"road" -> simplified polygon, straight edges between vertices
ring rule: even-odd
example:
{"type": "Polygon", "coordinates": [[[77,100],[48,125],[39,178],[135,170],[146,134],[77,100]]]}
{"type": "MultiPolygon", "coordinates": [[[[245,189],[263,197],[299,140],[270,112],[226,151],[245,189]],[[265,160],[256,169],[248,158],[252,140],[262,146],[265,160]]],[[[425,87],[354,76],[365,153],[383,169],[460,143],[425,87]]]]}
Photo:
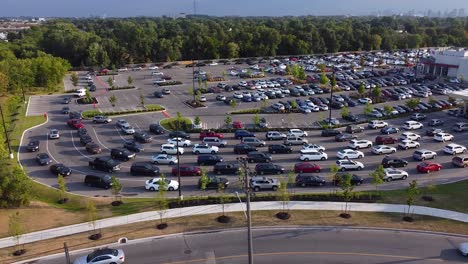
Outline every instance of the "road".
{"type": "MultiPolygon", "coordinates": [[[[459,237],[399,231],[385,231],[315,228],[266,228],[253,231],[254,263],[259,264],[300,263],[329,264],[345,263],[349,264],[402,263],[420,264],[439,263],[466,263],[466,259],[459,254],[455,248],[457,244],[468,239],[459,237]]],[[[224,230],[224,231],[151,239],[144,242],[123,246],[126,256],[126,263],[131,264],[221,264],[247,264],[247,249],[246,234],[244,230],[224,230]]],[[[64,257],[37,261],[36,264],[62,264],[64,257]]],[[[72,259],[77,258],[72,254],[72,259]]]]}

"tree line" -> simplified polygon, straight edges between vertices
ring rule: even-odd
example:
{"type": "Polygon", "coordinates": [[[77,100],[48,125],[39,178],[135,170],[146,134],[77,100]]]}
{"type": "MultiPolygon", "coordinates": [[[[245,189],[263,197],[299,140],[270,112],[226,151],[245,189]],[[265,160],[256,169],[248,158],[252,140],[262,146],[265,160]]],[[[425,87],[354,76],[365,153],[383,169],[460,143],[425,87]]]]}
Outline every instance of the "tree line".
{"type": "Polygon", "coordinates": [[[225,58],[273,56],[285,55],[333,53],[343,51],[389,50],[438,46],[468,46],[468,18],[360,17],[283,17],[279,18],[267,17],[204,17],[197,16],[186,18],[164,18],[86,19],[67,19],[55,20],[48,23],[17,34],[9,34],[9,48],[17,58],[31,58],[42,52],[66,59],[74,66],[118,67],[126,64],[161,61],[189,60],[194,59],[199,60],[225,58]]]}

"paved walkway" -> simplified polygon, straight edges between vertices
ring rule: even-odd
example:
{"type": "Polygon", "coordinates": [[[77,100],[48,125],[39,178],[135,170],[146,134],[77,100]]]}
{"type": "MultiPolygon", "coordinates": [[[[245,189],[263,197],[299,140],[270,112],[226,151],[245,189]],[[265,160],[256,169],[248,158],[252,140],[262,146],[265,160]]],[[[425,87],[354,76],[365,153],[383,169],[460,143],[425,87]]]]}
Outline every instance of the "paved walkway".
{"type": "MultiPolygon", "coordinates": [[[[29,243],[59,237],[66,236],[93,230],[93,226],[88,222],[78,224],[34,232],[23,235],[20,239],[21,244],[29,243]]],[[[100,220],[96,222],[96,228],[104,228],[122,225],[159,219],[159,214],[155,211],[122,216],[114,217],[100,220]]],[[[377,212],[404,213],[408,210],[408,206],[397,204],[388,204],[348,203],[349,211],[362,212],[377,212]]],[[[208,205],[204,206],[199,206],[171,209],[167,211],[164,217],[167,219],[187,216],[220,213],[222,209],[220,205],[208,205]]],[[[419,206],[412,206],[411,210],[413,214],[431,216],[463,222],[468,223],[468,214],[434,208],[419,206]]],[[[321,202],[299,201],[292,201],[288,204],[291,210],[322,210],[341,211],[344,207],[344,203],[340,202],[321,202]]],[[[279,210],[282,206],[282,202],[252,202],[252,210],[279,210]]],[[[225,204],[225,212],[235,212],[244,211],[245,207],[243,203],[225,204]]],[[[0,239],[0,248],[10,247],[15,245],[15,240],[11,237],[0,239]]]]}

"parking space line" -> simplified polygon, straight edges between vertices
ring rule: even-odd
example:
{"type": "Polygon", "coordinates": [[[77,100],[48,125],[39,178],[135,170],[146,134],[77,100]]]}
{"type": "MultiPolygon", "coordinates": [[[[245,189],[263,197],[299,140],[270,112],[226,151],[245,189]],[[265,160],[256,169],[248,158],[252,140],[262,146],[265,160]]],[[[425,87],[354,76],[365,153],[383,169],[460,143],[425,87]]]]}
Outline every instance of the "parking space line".
{"type": "Polygon", "coordinates": [[[100,141],[98,136],[94,128],[95,127],[90,127],[92,128],[94,133],[95,133],[96,138],[100,145],[101,144],[105,149],[110,150],[109,148],[108,148],[100,141]]]}
{"type": "Polygon", "coordinates": [[[79,154],[86,158],[91,160],[92,158],[82,153],[76,146],[75,141],[74,143],[73,131],[70,131],[70,133],[72,140],[73,147],[74,147],[76,151],[78,151],[79,154]]]}
{"type": "Polygon", "coordinates": [[[47,133],[46,135],[46,139],[47,137],[46,144],[46,148],[47,152],[52,159],[57,163],[59,163],[53,156],[50,152],[49,149],[49,138],[47,133]]]}
{"type": "Polygon", "coordinates": [[[119,128],[118,130],[116,126],[114,126],[114,127],[121,139],[125,142],[128,141],[121,135],[121,131],[120,133],[119,128]]]}

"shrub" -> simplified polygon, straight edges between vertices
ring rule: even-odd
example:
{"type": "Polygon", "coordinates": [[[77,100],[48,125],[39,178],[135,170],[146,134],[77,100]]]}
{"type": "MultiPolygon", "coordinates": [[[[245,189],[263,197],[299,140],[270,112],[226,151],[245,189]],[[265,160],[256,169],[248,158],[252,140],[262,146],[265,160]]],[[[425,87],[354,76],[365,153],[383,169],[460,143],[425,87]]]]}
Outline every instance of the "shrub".
{"type": "MultiPolygon", "coordinates": [[[[162,120],[161,120],[160,124],[166,129],[171,130],[177,130],[177,122],[178,118],[176,117],[172,118],[170,118],[162,120]]],[[[178,129],[186,131],[192,128],[192,122],[189,118],[183,117],[181,117],[180,120],[180,124],[178,129]]]]}
{"type": "Polygon", "coordinates": [[[183,83],[180,81],[167,81],[163,83],[158,83],[157,85],[162,87],[165,86],[177,85],[181,85],[183,83]]]}

